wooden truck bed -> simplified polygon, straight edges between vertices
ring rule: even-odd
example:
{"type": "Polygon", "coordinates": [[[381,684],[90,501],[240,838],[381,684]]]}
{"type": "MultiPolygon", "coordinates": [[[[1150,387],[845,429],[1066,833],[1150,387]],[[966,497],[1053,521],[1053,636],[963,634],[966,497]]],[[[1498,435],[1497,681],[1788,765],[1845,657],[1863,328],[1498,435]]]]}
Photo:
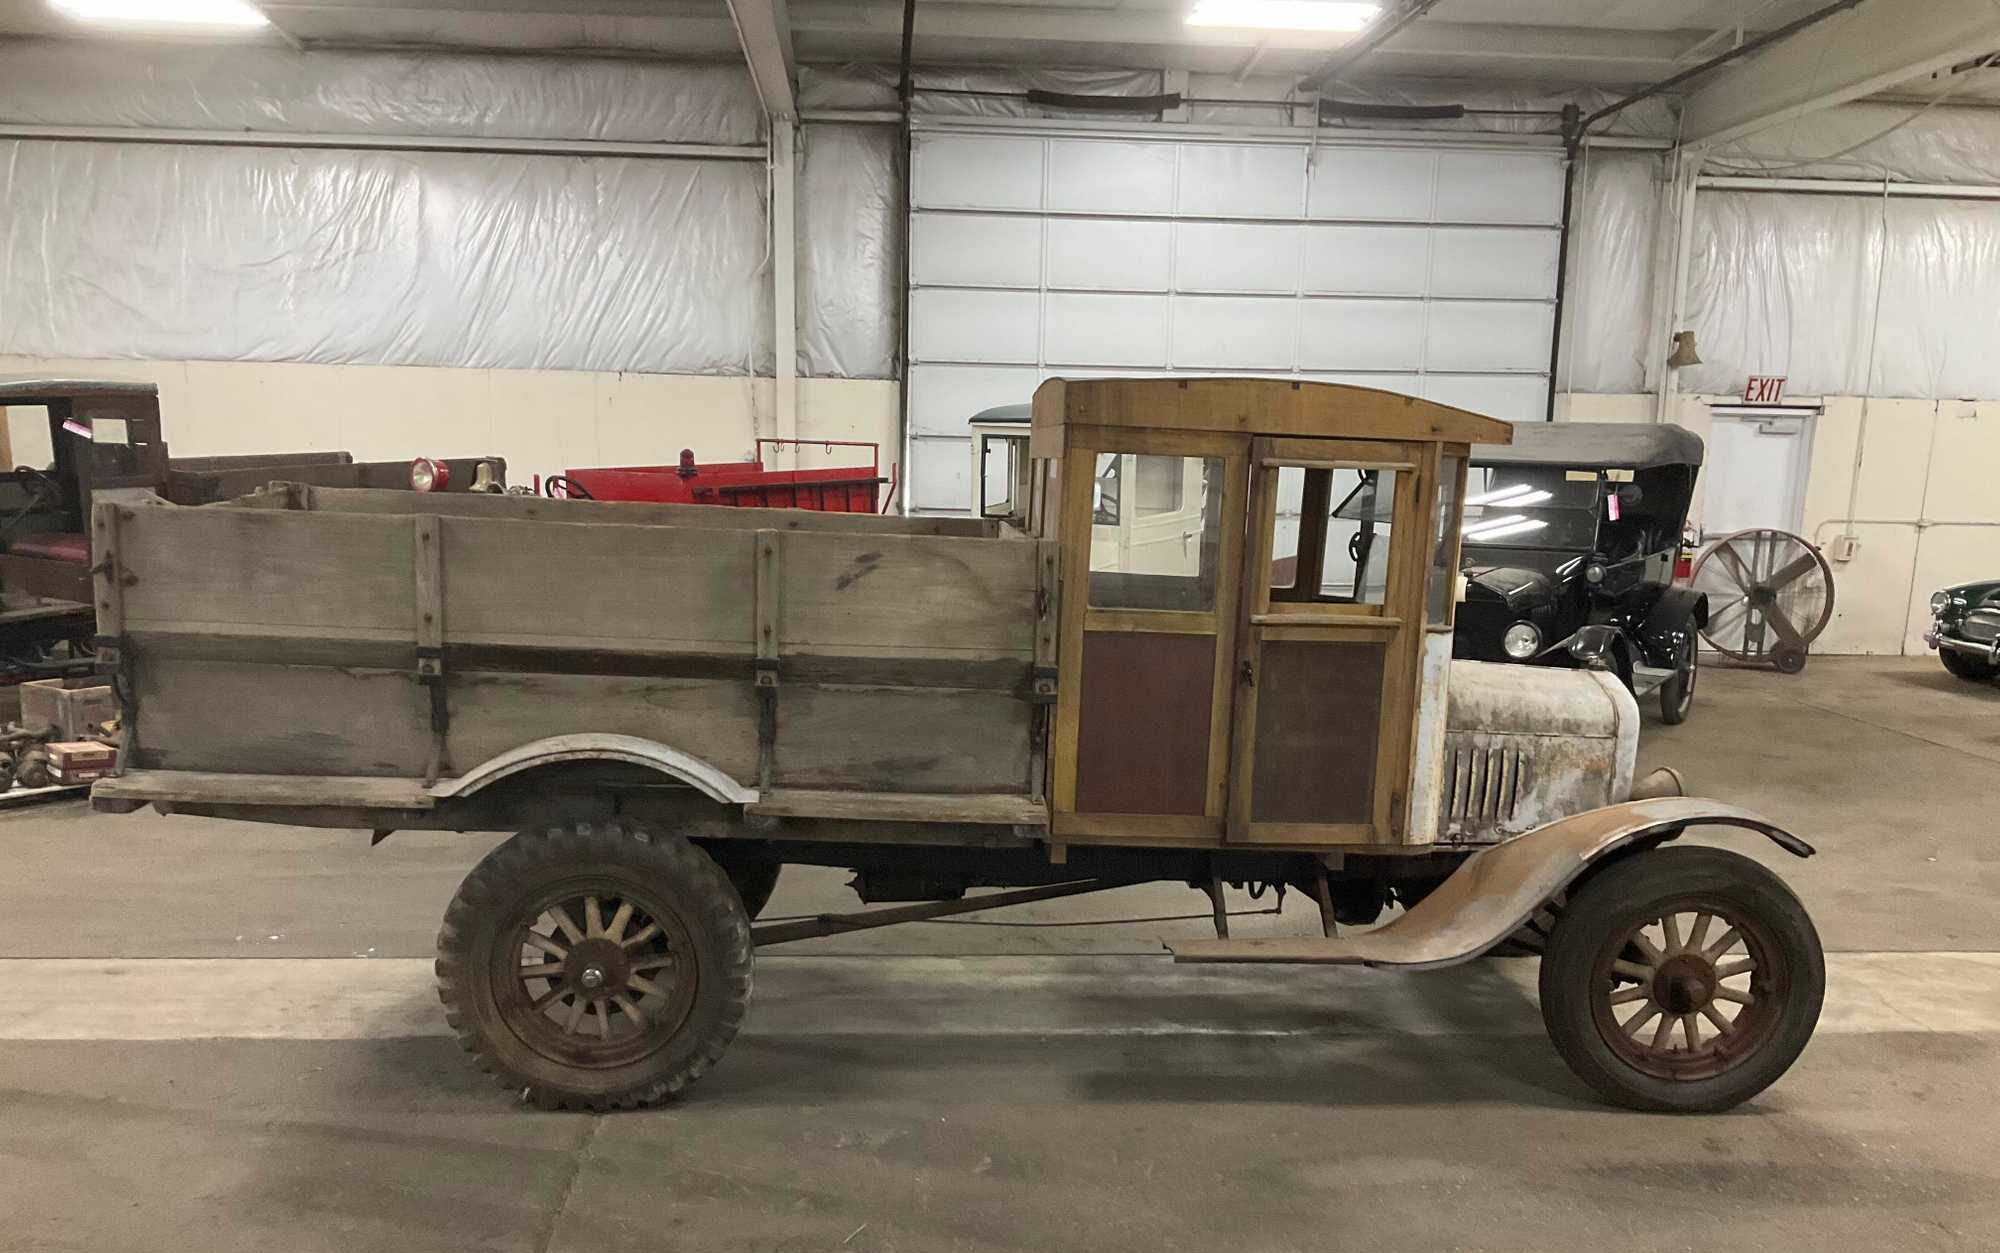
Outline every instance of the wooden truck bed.
{"type": "Polygon", "coordinates": [[[93,519],[105,563],[97,579],[101,635],[115,638],[131,695],[125,777],[102,784],[100,799],[422,808],[497,760],[562,736],[629,737],[697,759],[722,777],[714,792],[792,816],[848,816],[894,794],[898,818],[954,809],[988,820],[1039,820],[1040,763],[1032,671],[1054,636],[1037,609],[1054,601],[1046,545],[991,523],[671,505],[633,505],[286,486],[222,505],[99,504],[93,519]]]}

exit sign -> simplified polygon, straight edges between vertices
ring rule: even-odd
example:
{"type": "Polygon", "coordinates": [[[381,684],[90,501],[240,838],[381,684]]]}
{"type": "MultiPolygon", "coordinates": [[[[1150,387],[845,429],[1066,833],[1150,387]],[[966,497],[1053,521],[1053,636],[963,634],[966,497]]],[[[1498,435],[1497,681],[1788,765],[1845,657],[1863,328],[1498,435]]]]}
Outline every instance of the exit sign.
{"type": "Polygon", "coordinates": [[[1745,404],[1782,404],[1786,380],[1786,376],[1750,376],[1745,386],[1744,399],[1745,404]]]}

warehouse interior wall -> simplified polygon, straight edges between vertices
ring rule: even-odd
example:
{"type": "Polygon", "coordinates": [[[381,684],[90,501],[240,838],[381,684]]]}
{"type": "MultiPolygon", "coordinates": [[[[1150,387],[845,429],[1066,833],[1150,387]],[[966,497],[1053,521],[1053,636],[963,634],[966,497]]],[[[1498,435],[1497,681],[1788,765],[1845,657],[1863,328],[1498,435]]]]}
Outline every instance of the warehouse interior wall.
{"type": "MultiPolygon", "coordinates": [[[[0,375],[145,379],[159,386],[164,429],[174,456],[345,449],[363,460],[494,455],[507,459],[509,483],[528,484],[532,475],[596,465],[672,463],[684,447],[706,462],[751,456],[756,435],[770,430],[775,384],[771,378],[673,376],[636,373],[239,362],[145,362],[0,356],[0,375]]],[[[896,458],[900,387],[889,380],[805,379],[799,385],[799,439],[879,442],[885,475],[896,458]]],[[[800,464],[853,464],[851,448],[829,452],[804,445],[800,464]]],[[[47,442],[25,432],[14,443],[20,455],[47,442]]]]}

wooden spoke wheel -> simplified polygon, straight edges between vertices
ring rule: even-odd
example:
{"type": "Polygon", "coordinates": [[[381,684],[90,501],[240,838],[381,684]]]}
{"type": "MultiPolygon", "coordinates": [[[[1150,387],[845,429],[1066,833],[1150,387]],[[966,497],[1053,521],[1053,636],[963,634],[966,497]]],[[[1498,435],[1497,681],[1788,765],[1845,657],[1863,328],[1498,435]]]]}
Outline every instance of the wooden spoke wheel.
{"type": "Polygon", "coordinates": [[[1824,959],[1816,933],[1798,901],[1775,875],[1751,859],[1722,849],[1688,846],[1635,853],[1591,878],[1566,901],[1555,922],[1541,970],[1542,1008],[1551,1039],[1572,1070],[1608,1099],[1631,1108],[1677,1112],[1711,1112],[1739,1105],[1779,1078],[1804,1049],[1817,1022],[1824,991],[1824,959]]]}
{"type": "Polygon", "coordinates": [[[1774,666],[1790,674],[1803,668],[1811,643],[1829,623],[1835,602],[1832,572],[1818,549],[1796,534],[1767,528],[1743,531],[1718,540],[1699,556],[1692,571],[1692,584],[1708,596],[1710,611],[1701,636],[1710,646],[1737,660],[1774,666]]]}
{"type": "Polygon", "coordinates": [[[650,1104],[677,1094],[717,1060],[735,1034],[748,1004],[752,960],[749,924],[738,892],[712,859],[686,840],[616,824],[581,824],[568,828],[522,832],[495,849],[469,874],[448,909],[439,937],[438,988],[459,1042],[506,1086],[545,1108],[606,1109],[650,1104]]]}

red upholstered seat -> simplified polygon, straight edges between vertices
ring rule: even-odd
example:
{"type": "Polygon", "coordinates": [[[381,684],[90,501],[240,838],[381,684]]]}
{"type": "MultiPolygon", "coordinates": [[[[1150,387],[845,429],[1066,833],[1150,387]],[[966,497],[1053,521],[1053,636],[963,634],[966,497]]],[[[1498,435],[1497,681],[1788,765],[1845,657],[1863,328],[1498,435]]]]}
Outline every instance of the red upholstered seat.
{"type": "Polygon", "coordinates": [[[6,548],[11,555],[41,558],[87,565],[90,558],[88,538],[84,534],[53,533],[23,536],[13,540],[6,548]]]}

